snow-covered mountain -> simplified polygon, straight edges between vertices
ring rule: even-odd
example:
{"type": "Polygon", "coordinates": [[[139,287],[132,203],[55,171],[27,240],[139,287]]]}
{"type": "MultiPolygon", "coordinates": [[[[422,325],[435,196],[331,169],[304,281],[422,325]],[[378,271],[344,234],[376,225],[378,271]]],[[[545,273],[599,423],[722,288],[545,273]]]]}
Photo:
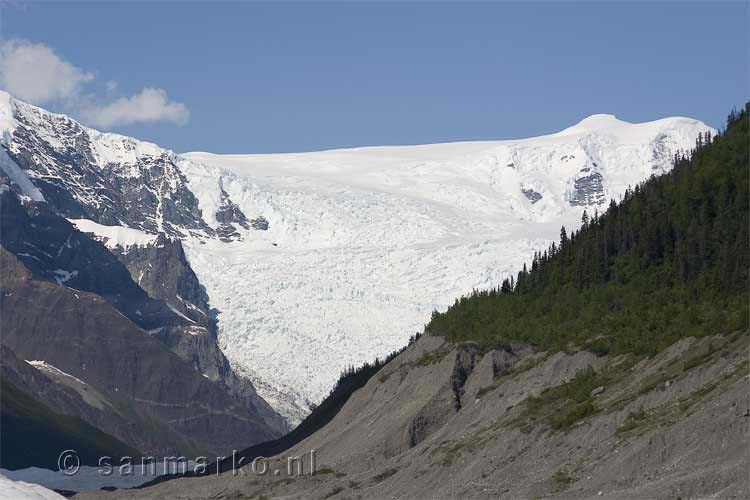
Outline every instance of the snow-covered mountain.
{"type": "Polygon", "coordinates": [[[149,236],[161,232],[181,240],[191,266],[207,291],[211,307],[218,309],[218,342],[236,371],[252,380],[261,396],[292,421],[297,421],[327,394],[343,368],[382,356],[399,347],[428,321],[432,311],[446,309],[457,297],[474,289],[495,286],[559,234],[560,226],[577,227],[584,208],[592,212],[651,175],[667,172],[676,151],[692,148],[699,133],[712,129],[700,121],[677,117],[639,124],[626,123],[610,115],[594,115],[556,134],[531,139],[390,147],[374,147],[295,154],[251,155],[178,154],[127,137],[93,131],[62,115],[54,115],[0,93],[0,167],[31,199],[44,199],[62,214],[121,246],[149,244],[149,236]]]}

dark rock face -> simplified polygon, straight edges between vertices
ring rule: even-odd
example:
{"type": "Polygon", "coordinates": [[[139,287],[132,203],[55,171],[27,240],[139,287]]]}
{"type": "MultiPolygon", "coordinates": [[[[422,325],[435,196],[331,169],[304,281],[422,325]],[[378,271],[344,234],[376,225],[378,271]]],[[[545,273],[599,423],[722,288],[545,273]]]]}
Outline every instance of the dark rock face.
{"type": "Polygon", "coordinates": [[[84,218],[106,226],[126,226],[153,234],[164,233],[168,236],[180,238],[190,235],[220,239],[226,243],[241,238],[238,228],[268,229],[268,222],[262,217],[250,220],[219,184],[220,207],[214,215],[220,226],[215,229],[206,223],[196,198],[178,165],[180,158],[172,152],[153,145],[114,134],[103,134],[85,127],[64,115],[56,115],[19,101],[12,100],[13,117],[18,123],[7,145],[1,146],[11,160],[26,173],[33,184],[41,192],[53,211],[72,219],[84,218]]]}
{"type": "Polygon", "coordinates": [[[241,235],[238,231],[236,225],[244,229],[252,228],[258,230],[266,230],[270,227],[268,221],[262,216],[252,219],[248,219],[238,206],[231,200],[229,196],[223,188],[220,189],[220,205],[219,209],[215,214],[215,218],[220,224],[216,231],[216,235],[224,242],[228,242],[241,239],[241,235]]]}
{"type": "Polygon", "coordinates": [[[175,314],[164,302],[153,299],[134,283],[126,267],[101,244],[87,237],[66,220],[51,211],[46,203],[29,203],[23,206],[12,193],[0,194],[0,245],[17,256],[32,273],[33,278],[97,294],[122,313],[127,318],[146,330],[163,326],[173,326],[188,325],[189,321],[175,314]]]}
{"type": "Polygon", "coordinates": [[[522,192],[531,203],[534,204],[541,200],[543,197],[541,193],[537,192],[532,189],[523,189],[522,187],[522,192]]]}
{"type": "Polygon", "coordinates": [[[587,175],[579,177],[574,181],[574,191],[569,201],[571,206],[583,206],[600,205],[606,202],[604,194],[604,188],[603,177],[597,172],[593,172],[587,175]]]}
{"type": "Polygon", "coordinates": [[[231,224],[224,223],[219,226],[216,232],[217,235],[221,241],[225,242],[229,242],[241,239],[241,234],[237,231],[236,227],[231,224]]]}
{"type": "Polygon", "coordinates": [[[476,346],[468,345],[463,347],[456,352],[451,376],[447,387],[437,393],[417,414],[410,422],[406,432],[406,441],[409,448],[413,447],[420,443],[435,431],[439,429],[457,412],[461,410],[465,384],[469,376],[473,371],[477,362],[481,359],[481,352],[476,346]]]}
{"type": "MultiPolygon", "coordinates": [[[[251,388],[241,387],[209,329],[163,301],[152,298],[132,280],[127,268],[100,243],[89,238],[51,210],[46,203],[28,202],[23,206],[12,191],[5,189],[0,196],[0,242],[3,254],[1,302],[3,342],[24,359],[43,360],[91,385],[118,409],[126,408],[127,420],[144,432],[146,441],[128,441],[165,452],[222,451],[238,446],[238,439],[250,444],[278,436],[286,429],[283,422],[251,388]],[[160,428],[152,435],[145,429],[152,429],[151,419],[166,425],[179,422],[169,429],[160,428]]],[[[192,280],[183,260],[177,267],[174,259],[164,261],[165,270],[155,270],[155,276],[165,277],[162,294],[180,289],[187,292],[198,283],[192,280]]],[[[135,429],[107,429],[118,439],[127,440],[135,429]]],[[[198,286],[191,297],[205,309],[198,286]]],[[[184,258],[180,247],[171,247],[171,255],[184,258]]],[[[88,414],[89,422],[95,425],[100,421],[88,414]]]]}
{"type": "Polygon", "coordinates": [[[673,140],[666,135],[662,133],[651,142],[652,157],[651,158],[651,170],[659,173],[670,169],[673,158],[671,152],[674,148],[673,140]]]}
{"type": "Polygon", "coordinates": [[[254,408],[250,408],[243,402],[231,397],[222,385],[210,381],[171,351],[160,341],[148,335],[98,295],[34,279],[29,270],[25,274],[18,268],[23,265],[13,256],[2,250],[3,276],[0,297],[3,335],[2,342],[22,358],[42,360],[83,381],[105,397],[134,427],[109,429],[114,436],[125,441],[132,432],[142,432],[141,446],[148,445],[144,452],[171,453],[223,452],[237,446],[238,440],[252,444],[277,437],[254,408]]]}
{"type": "Polygon", "coordinates": [[[233,223],[245,229],[249,228],[249,222],[246,216],[236,204],[232,202],[229,196],[222,187],[220,190],[220,206],[215,215],[216,220],[220,223],[217,234],[221,240],[227,242],[242,238],[233,223]]]}
{"type": "Polygon", "coordinates": [[[113,142],[112,149],[123,156],[116,160],[98,155],[92,137],[93,131],[62,115],[52,115],[20,102],[16,102],[15,118],[20,124],[14,132],[7,152],[20,168],[26,170],[53,210],[69,218],[86,218],[104,225],[125,225],[152,233],[163,232],[172,236],[184,235],[184,231],[199,230],[212,236],[213,230],[204,222],[197,200],[187,185],[187,180],[176,165],[173,153],[156,149],[135,155],[139,146],[131,139],[112,135],[108,138],[113,142]]]}
{"type": "Polygon", "coordinates": [[[2,419],[3,439],[1,444],[0,467],[11,469],[39,466],[54,469],[57,455],[64,449],[79,449],[84,455],[81,459],[83,464],[95,466],[100,456],[120,457],[125,456],[138,457],[141,449],[150,449],[155,444],[146,434],[139,432],[133,421],[129,421],[110,402],[91,386],[63,374],[57,374],[53,368],[43,371],[18,358],[7,346],[0,344],[0,382],[3,398],[0,414],[2,419]],[[112,436],[113,432],[124,437],[123,442],[112,436]]]}
{"type": "MultiPolygon", "coordinates": [[[[33,184],[44,196],[46,203],[13,204],[9,199],[2,200],[2,243],[30,269],[35,279],[96,293],[136,325],[169,348],[198,372],[222,386],[225,392],[261,417],[275,434],[287,431],[287,424],[258,396],[250,381],[239,381],[216,343],[216,311],[210,308],[208,296],[189,264],[179,239],[191,235],[231,241],[241,238],[238,228],[249,229],[252,223],[221,188],[221,206],[216,216],[221,226],[215,230],[204,221],[196,198],[177,164],[179,160],[172,152],[122,136],[93,131],[62,115],[55,115],[18,101],[12,101],[14,117],[19,124],[3,149],[9,161],[25,171],[33,184]],[[126,226],[159,235],[154,245],[109,250],[74,228],[62,217],[87,219],[108,226],[126,226]]],[[[5,185],[18,195],[20,190],[6,180],[5,185]]]]}
{"type": "Polygon", "coordinates": [[[207,293],[188,263],[181,241],[177,239],[171,239],[160,233],[155,242],[147,246],[116,247],[111,251],[127,268],[133,280],[152,297],[167,302],[172,308],[196,323],[209,329],[215,338],[215,320],[209,306],[207,293]]]}
{"type": "Polygon", "coordinates": [[[237,205],[233,203],[228,194],[221,188],[221,202],[219,210],[216,212],[215,216],[218,221],[222,223],[235,223],[248,230],[248,221],[246,216],[237,205]]]}
{"type": "Polygon", "coordinates": [[[268,230],[269,226],[269,222],[268,221],[265,217],[261,216],[258,217],[250,221],[251,225],[252,228],[258,230],[268,230]]]}
{"type": "Polygon", "coordinates": [[[457,352],[452,376],[451,377],[451,386],[454,397],[454,405],[455,411],[459,411],[462,406],[462,400],[464,393],[464,386],[468,377],[472,372],[476,363],[481,357],[481,351],[478,347],[471,345],[465,345],[457,352]]]}

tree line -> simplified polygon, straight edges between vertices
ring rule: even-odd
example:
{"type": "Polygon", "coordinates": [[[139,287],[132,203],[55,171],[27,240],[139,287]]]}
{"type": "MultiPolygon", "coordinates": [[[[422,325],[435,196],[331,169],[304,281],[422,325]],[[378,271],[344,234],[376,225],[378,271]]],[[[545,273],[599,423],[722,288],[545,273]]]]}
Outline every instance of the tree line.
{"type": "Polygon", "coordinates": [[[748,330],[749,211],[748,206],[748,106],[730,113],[725,132],[699,134],[694,149],[675,154],[672,171],[628,189],[619,203],[612,200],[602,214],[584,212],[580,229],[569,233],[561,227],[559,242],[534,255],[529,266],[491,290],[477,291],[460,299],[443,314],[435,312],[426,330],[454,341],[472,340],[491,347],[511,341],[524,341],[545,348],[567,348],[574,344],[599,352],[632,352],[650,355],[686,335],[722,334],[748,330]]]}

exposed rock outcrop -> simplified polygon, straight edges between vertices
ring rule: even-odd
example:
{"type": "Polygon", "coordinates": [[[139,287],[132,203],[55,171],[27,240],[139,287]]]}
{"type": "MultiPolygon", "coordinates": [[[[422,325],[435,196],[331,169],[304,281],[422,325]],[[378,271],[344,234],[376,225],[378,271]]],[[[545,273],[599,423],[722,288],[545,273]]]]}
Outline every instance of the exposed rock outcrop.
{"type": "MultiPolygon", "coordinates": [[[[152,298],[132,280],[127,268],[100,243],[80,232],[66,220],[51,211],[46,203],[27,201],[22,205],[12,190],[6,189],[0,194],[0,240],[2,255],[2,342],[22,358],[46,362],[90,385],[123,414],[129,423],[129,427],[107,427],[107,431],[119,439],[127,440],[136,427],[143,432],[142,440],[131,441],[163,453],[208,451],[221,452],[236,446],[238,437],[250,444],[276,437],[286,429],[283,421],[255,394],[236,379],[209,330],[163,301],[152,298]]],[[[101,418],[84,413],[93,425],[101,422],[101,418]]]]}
{"type": "Polygon", "coordinates": [[[574,181],[574,190],[569,201],[571,206],[585,206],[600,205],[606,202],[604,191],[604,181],[602,175],[597,172],[592,172],[587,175],[577,177],[574,181]]]}
{"type": "Polygon", "coordinates": [[[123,224],[152,233],[161,231],[174,236],[181,235],[181,229],[194,229],[211,233],[212,229],[204,221],[196,198],[187,186],[187,181],[176,165],[173,155],[154,146],[150,151],[138,151],[139,145],[127,138],[113,135],[107,137],[121,154],[121,158],[107,158],[98,154],[92,135],[97,133],[62,115],[50,115],[24,103],[16,102],[16,106],[24,108],[13,116],[20,124],[14,131],[8,154],[20,167],[28,172],[52,208],[69,218],[86,218],[105,225],[118,225],[123,224]]]}
{"type": "Polygon", "coordinates": [[[522,187],[522,192],[531,203],[534,204],[541,200],[544,196],[542,194],[530,188],[526,189],[522,187]]]}
{"type": "MultiPolygon", "coordinates": [[[[151,448],[140,450],[159,453],[222,452],[234,447],[238,438],[250,444],[278,436],[260,416],[239,401],[231,398],[223,387],[208,380],[155,339],[151,337],[96,294],[30,278],[29,272],[26,278],[13,281],[3,279],[0,303],[3,313],[3,343],[24,359],[42,360],[83,381],[101,394],[124,414],[134,428],[108,430],[123,441],[137,428],[151,448]],[[37,309],[30,311],[26,305],[34,303],[37,309]],[[35,310],[45,310],[45,315],[36,314],[35,310]]],[[[17,268],[19,264],[4,265],[3,269],[17,268]]],[[[3,260],[15,258],[3,251],[3,260]]]]}
{"type": "Polygon", "coordinates": [[[220,388],[268,425],[270,437],[288,431],[287,424],[257,394],[249,381],[241,380],[234,374],[228,361],[217,345],[214,314],[208,306],[208,298],[188,263],[180,241],[160,236],[153,246],[133,246],[115,251],[115,256],[100,243],[80,232],[68,221],[51,211],[48,204],[28,201],[22,205],[14,193],[8,191],[0,195],[0,244],[19,259],[35,279],[94,294],[102,298],[151,337],[160,341],[207,379],[218,383],[220,388]],[[135,278],[147,286],[150,294],[136,283],[135,278]]]}
{"type": "Polygon", "coordinates": [[[210,310],[208,295],[190,266],[185,255],[181,241],[177,239],[172,239],[161,233],[152,244],[142,246],[136,245],[125,248],[116,246],[111,250],[127,268],[133,280],[151,297],[165,301],[174,309],[196,323],[208,329],[215,338],[216,331],[214,313],[210,310]]]}
{"type": "Polygon", "coordinates": [[[249,221],[238,205],[233,202],[226,191],[220,186],[220,204],[219,208],[215,214],[215,218],[220,224],[217,230],[217,234],[222,241],[227,242],[242,238],[234,225],[235,224],[245,229],[250,229],[249,221]]]}

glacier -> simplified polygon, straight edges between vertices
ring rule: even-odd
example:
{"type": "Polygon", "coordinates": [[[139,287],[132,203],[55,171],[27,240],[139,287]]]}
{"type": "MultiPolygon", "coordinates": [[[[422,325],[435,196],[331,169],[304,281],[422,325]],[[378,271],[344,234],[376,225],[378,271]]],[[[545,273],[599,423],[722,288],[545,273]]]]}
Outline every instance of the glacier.
{"type": "Polygon", "coordinates": [[[558,237],[562,224],[570,230],[579,226],[583,210],[604,210],[611,198],[619,199],[627,188],[670,169],[673,153],[693,147],[698,133],[711,129],[703,123],[687,118],[672,118],[632,125],[609,115],[595,115],[557,134],[521,140],[362,148],[306,153],[245,155],[185,154],[180,166],[202,206],[216,206],[216,177],[221,177],[224,191],[247,213],[263,214],[270,227],[228,244],[187,239],[186,250],[192,266],[208,290],[213,306],[220,310],[219,344],[236,369],[253,380],[260,394],[292,422],[299,422],[312,406],[324,398],[344,368],[382,357],[404,345],[410,336],[423,329],[433,310],[444,311],[458,297],[475,289],[494,287],[558,237]]]}
{"type": "Polygon", "coordinates": [[[304,153],[227,155],[202,152],[178,154],[147,142],[86,128],[65,115],[54,114],[14,99],[0,90],[0,153],[17,161],[0,161],[0,168],[29,196],[53,204],[80,229],[99,235],[110,246],[150,245],[159,231],[182,241],[186,256],[218,313],[218,343],[238,374],[251,380],[260,395],[293,424],[299,422],[329,392],[343,369],[384,356],[403,345],[428,322],[433,310],[443,311],[464,293],[496,286],[558,237],[560,228],[577,229],[583,212],[604,211],[610,199],[619,199],[628,188],[669,170],[675,152],[691,150],[700,132],[717,132],[699,120],[677,116],[644,123],[627,123],[612,115],[593,115],[558,133],[525,139],[400,146],[367,147],[304,153]]]}

